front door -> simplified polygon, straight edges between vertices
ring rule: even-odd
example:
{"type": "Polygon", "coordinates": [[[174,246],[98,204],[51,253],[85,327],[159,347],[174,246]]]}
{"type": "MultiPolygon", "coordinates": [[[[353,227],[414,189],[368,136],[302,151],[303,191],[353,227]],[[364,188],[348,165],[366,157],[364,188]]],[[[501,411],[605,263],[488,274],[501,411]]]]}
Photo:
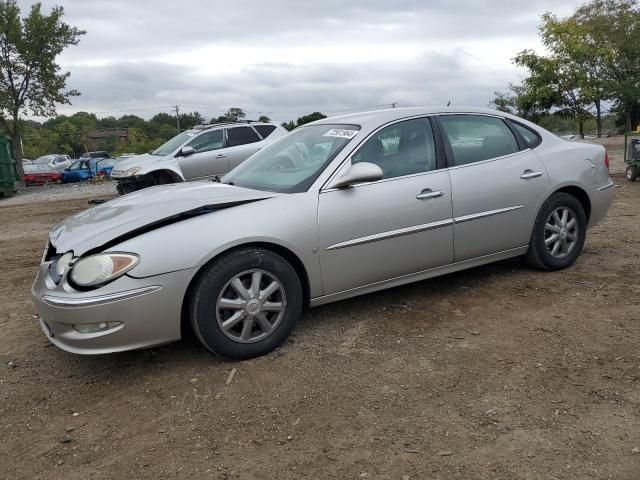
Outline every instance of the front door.
{"type": "Polygon", "coordinates": [[[385,174],[381,181],[352,186],[348,188],[327,190],[320,193],[318,214],[320,259],[325,295],[339,292],[395,278],[451,263],[453,259],[453,229],[449,172],[445,169],[438,169],[434,138],[429,120],[422,118],[395,123],[384,128],[372,136],[351,158],[351,163],[368,162],[378,164],[385,174]]]}
{"type": "Polygon", "coordinates": [[[191,155],[178,157],[178,161],[181,170],[186,180],[190,180],[225,174],[229,169],[228,164],[228,160],[224,151],[224,130],[220,129],[202,133],[184,146],[192,146],[195,152],[191,155]]]}
{"type": "Polygon", "coordinates": [[[540,200],[548,189],[549,181],[545,166],[535,152],[519,141],[505,121],[501,117],[478,115],[444,115],[439,117],[445,139],[450,145],[453,156],[450,170],[453,205],[455,262],[504,251],[528,245],[540,200]]]}

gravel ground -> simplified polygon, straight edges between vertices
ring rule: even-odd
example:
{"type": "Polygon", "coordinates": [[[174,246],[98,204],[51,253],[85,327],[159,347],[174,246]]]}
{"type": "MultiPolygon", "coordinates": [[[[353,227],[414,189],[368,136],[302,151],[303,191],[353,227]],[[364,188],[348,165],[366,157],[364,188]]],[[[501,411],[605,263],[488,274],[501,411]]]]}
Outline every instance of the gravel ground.
{"type": "Polygon", "coordinates": [[[195,478],[230,479],[441,479],[506,480],[600,479],[637,480],[640,476],[640,264],[638,249],[640,230],[640,183],[625,183],[618,145],[611,144],[613,172],[619,186],[608,219],[590,230],[583,255],[571,269],[550,273],[532,270],[514,259],[325,306],[306,312],[290,340],[273,355],[243,362],[228,362],[213,357],[192,340],[144,351],[92,357],[75,356],[51,347],[35,320],[29,290],[50,226],[86,206],[87,199],[105,186],[81,186],[87,193],[83,199],[15,204],[0,203],[0,244],[4,277],[0,289],[0,479],[123,479],[195,478]]]}
{"type": "Polygon", "coordinates": [[[66,200],[101,198],[117,195],[115,182],[107,181],[93,183],[91,182],[60,184],[51,184],[43,186],[22,187],[18,190],[17,194],[11,197],[0,199],[0,207],[26,204],[54,202],[66,200]]]}

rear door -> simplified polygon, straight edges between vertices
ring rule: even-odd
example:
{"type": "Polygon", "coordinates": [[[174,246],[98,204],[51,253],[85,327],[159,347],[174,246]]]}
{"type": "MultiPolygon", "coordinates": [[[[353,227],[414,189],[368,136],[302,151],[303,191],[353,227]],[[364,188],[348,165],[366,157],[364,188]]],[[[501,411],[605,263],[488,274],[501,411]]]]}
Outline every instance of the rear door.
{"type": "Polygon", "coordinates": [[[547,190],[549,181],[545,167],[535,152],[527,146],[523,140],[502,117],[473,114],[452,114],[438,116],[447,150],[452,192],[455,260],[457,262],[504,251],[528,245],[538,205],[547,190]]]}
{"type": "Polygon", "coordinates": [[[234,168],[259,150],[263,145],[261,138],[255,130],[250,126],[227,127],[227,147],[225,151],[229,162],[229,170],[234,168]]]}
{"type": "Polygon", "coordinates": [[[228,171],[228,160],[224,151],[224,129],[220,129],[205,132],[192,139],[186,146],[190,146],[194,148],[194,153],[190,155],[178,157],[178,162],[185,179],[190,180],[223,174],[228,171]]]}

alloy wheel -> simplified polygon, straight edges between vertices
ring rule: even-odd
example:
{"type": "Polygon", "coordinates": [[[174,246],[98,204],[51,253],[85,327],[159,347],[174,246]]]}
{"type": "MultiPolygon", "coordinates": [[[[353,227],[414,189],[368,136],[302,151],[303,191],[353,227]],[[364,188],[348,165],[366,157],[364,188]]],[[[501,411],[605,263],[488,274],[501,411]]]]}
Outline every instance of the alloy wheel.
{"type": "Polygon", "coordinates": [[[560,206],[551,213],[546,221],[544,234],[545,238],[545,245],[549,253],[556,258],[564,258],[572,252],[578,242],[579,234],[579,228],[577,218],[575,212],[570,208],[566,206],[560,206]]]}
{"type": "Polygon", "coordinates": [[[236,342],[243,343],[252,343],[262,340],[274,332],[283,318],[286,308],[286,300],[285,291],[280,280],[271,273],[260,269],[245,271],[233,277],[222,289],[216,303],[216,319],[224,335],[236,342]]]}

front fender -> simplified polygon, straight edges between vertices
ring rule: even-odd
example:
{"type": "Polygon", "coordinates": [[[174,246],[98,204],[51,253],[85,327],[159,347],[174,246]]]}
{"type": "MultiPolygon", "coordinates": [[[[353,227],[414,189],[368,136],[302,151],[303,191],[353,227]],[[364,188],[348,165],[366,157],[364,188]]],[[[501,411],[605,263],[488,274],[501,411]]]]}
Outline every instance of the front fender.
{"type": "Polygon", "coordinates": [[[312,297],[323,294],[318,253],[317,192],[304,193],[279,196],[208,213],[150,231],[114,246],[108,250],[133,252],[141,256],[141,262],[127,274],[140,278],[201,266],[228,250],[241,245],[255,243],[270,243],[287,249],[297,256],[307,271],[312,297]]]}
{"type": "Polygon", "coordinates": [[[163,171],[168,171],[180,178],[182,181],[186,181],[184,176],[177,161],[174,158],[173,160],[167,161],[156,162],[143,165],[140,169],[136,174],[136,176],[141,176],[156,172],[163,171]]]}

